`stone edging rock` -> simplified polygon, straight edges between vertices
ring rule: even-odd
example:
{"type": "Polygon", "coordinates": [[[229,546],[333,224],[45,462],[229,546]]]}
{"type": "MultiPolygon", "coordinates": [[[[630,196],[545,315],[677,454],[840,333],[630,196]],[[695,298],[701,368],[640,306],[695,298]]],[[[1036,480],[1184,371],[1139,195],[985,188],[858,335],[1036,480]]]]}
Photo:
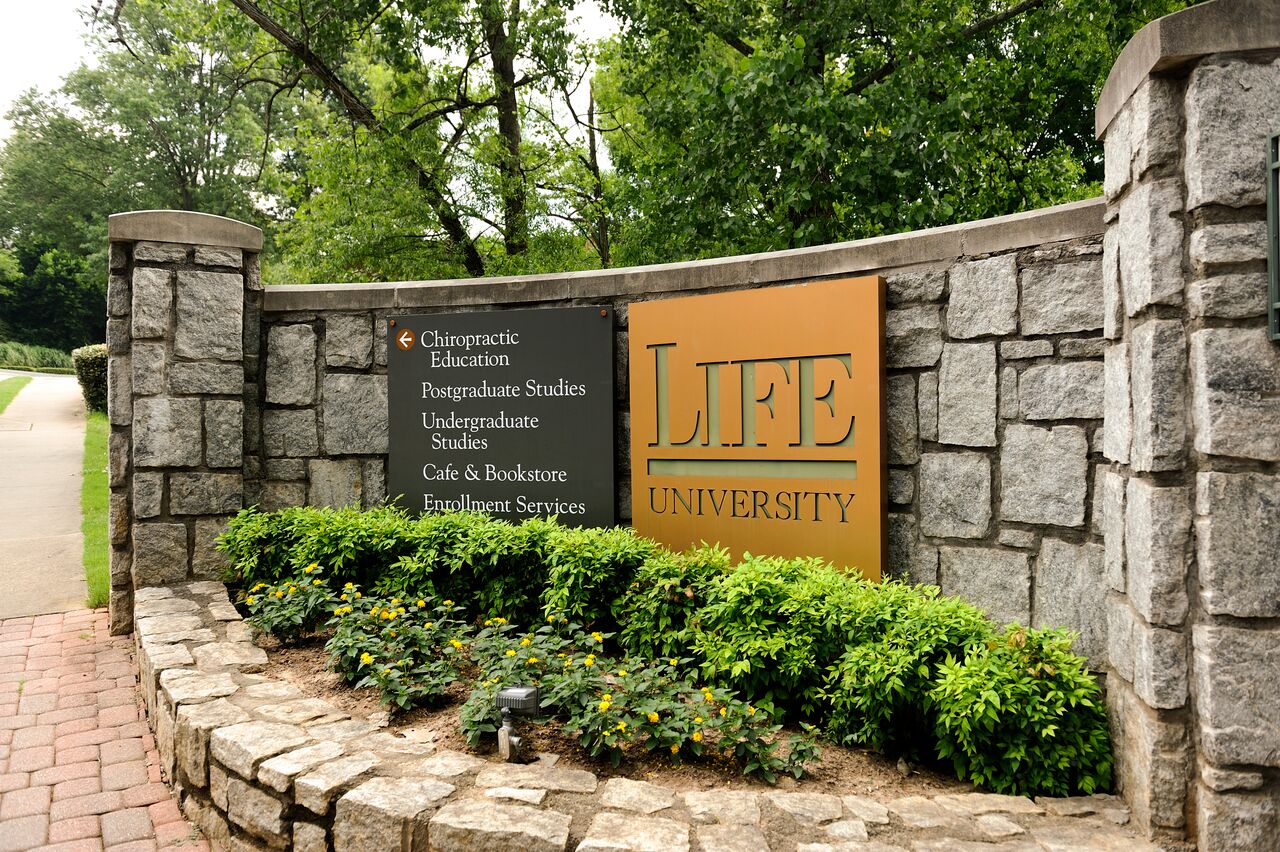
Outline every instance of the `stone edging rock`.
{"type": "Polygon", "coordinates": [[[553,760],[522,766],[493,762],[383,731],[371,722],[354,719],[323,700],[304,697],[294,685],[266,677],[267,654],[255,644],[220,582],[138,589],[135,638],[142,690],[164,772],[180,798],[184,811],[217,849],[370,852],[422,850],[503,850],[541,852],[632,850],[727,852],[795,849],[799,852],[953,849],[975,841],[1015,839],[1019,848],[1036,850],[1067,837],[1078,849],[1149,848],[1126,828],[1128,812],[1114,796],[1039,801],[980,793],[906,797],[883,803],[857,795],[730,789],[681,793],[645,782],[613,777],[602,784],[592,772],[555,766],[553,760]]]}

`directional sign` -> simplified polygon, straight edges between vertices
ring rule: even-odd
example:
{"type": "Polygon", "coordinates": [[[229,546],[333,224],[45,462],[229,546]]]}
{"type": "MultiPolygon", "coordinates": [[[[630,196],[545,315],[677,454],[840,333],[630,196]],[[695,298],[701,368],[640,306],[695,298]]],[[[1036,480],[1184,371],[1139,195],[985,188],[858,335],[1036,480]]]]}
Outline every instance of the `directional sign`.
{"type": "Polygon", "coordinates": [[[408,329],[403,329],[395,336],[396,344],[401,350],[406,351],[412,349],[415,341],[415,336],[414,332],[408,329]]]}

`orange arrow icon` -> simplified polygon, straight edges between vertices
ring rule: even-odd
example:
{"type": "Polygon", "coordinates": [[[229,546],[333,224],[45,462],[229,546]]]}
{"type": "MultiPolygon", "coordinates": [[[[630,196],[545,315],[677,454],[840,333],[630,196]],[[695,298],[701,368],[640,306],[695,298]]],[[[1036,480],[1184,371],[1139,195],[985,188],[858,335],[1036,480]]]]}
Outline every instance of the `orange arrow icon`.
{"type": "Polygon", "coordinates": [[[397,346],[402,350],[407,351],[411,349],[415,342],[415,336],[413,332],[407,328],[400,331],[395,340],[397,346]]]}

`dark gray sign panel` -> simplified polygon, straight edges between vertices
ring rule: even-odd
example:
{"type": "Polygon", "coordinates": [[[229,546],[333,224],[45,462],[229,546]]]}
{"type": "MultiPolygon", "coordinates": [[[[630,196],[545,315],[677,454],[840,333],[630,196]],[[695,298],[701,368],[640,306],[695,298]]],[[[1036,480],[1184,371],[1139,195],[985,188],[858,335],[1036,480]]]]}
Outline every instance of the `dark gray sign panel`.
{"type": "Polygon", "coordinates": [[[387,323],[390,437],[388,488],[404,508],[415,513],[450,510],[482,511],[507,520],[553,515],[569,526],[606,526],[615,523],[613,322],[610,310],[597,307],[525,310],[391,317],[387,323]]]}

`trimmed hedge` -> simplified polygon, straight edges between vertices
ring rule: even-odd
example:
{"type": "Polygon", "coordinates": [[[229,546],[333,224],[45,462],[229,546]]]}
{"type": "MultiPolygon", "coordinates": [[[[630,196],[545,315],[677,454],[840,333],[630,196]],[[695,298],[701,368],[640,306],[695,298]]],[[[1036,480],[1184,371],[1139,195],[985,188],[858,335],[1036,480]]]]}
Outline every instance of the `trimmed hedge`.
{"type": "Polygon", "coordinates": [[[93,344],[72,350],[71,357],[74,364],[75,372],[85,400],[86,406],[89,410],[107,412],[107,368],[108,360],[106,344],[93,344]]]}
{"type": "Polygon", "coordinates": [[[218,545],[231,560],[230,579],[246,587],[295,580],[300,587],[317,565],[334,584],[350,582],[387,598],[447,598],[477,621],[491,615],[530,625],[563,613],[606,635],[617,633],[621,650],[639,659],[664,660],[776,715],[817,722],[832,740],[920,758],[949,760],[958,775],[1002,792],[1063,795],[1109,788],[1112,768],[1108,727],[1101,691],[1065,632],[1009,626],[1000,631],[979,609],[934,587],[891,581],[872,583],[818,560],[747,557],[734,567],[725,549],[706,546],[677,555],[628,528],[575,530],[541,518],[513,524],[469,512],[411,517],[396,508],[370,510],[297,508],[268,513],[249,508],[236,515],[218,545]]]}

